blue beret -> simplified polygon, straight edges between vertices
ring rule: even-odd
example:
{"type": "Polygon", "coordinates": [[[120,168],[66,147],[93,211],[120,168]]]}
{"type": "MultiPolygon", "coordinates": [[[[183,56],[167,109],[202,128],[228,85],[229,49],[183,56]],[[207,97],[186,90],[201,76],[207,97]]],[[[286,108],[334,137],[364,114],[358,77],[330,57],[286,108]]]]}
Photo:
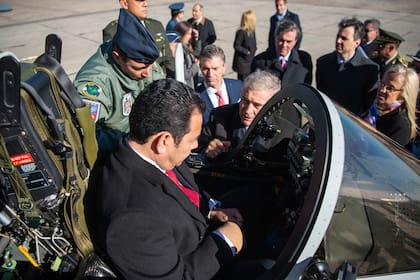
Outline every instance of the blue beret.
{"type": "Polygon", "coordinates": [[[184,3],[182,2],[177,2],[172,4],[171,4],[167,7],[170,7],[168,8],[174,11],[177,10],[183,10],[184,6],[184,3]]]}
{"type": "Polygon", "coordinates": [[[117,30],[113,39],[116,48],[124,53],[127,57],[135,60],[138,62],[146,64],[152,64],[159,56],[159,49],[154,39],[150,33],[140,21],[126,9],[120,9],[117,30]]]}

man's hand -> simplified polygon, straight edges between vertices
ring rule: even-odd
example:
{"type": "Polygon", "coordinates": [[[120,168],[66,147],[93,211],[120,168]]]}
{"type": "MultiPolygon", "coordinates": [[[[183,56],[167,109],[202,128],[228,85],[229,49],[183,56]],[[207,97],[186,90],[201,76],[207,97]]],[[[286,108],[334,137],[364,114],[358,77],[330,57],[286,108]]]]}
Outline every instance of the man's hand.
{"type": "Polygon", "coordinates": [[[192,32],[191,36],[193,40],[198,40],[199,36],[199,32],[198,30],[193,28],[192,31],[192,32]]]}
{"type": "Polygon", "coordinates": [[[216,229],[225,236],[232,242],[238,253],[242,250],[243,244],[243,236],[240,228],[236,223],[228,221],[218,228],[216,229]]]}
{"type": "Polygon", "coordinates": [[[222,141],[218,139],[212,139],[214,140],[210,141],[204,153],[205,153],[206,156],[210,158],[214,158],[220,154],[226,152],[231,145],[231,142],[229,141],[222,141]]]}
{"type": "Polygon", "coordinates": [[[227,208],[225,209],[221,208],[217,208],[213,210],[212,210],[209,215],[210,219],[215,220],[221,223],[225,223],[229,221],[236,223],[240,226],[242,226],[243,220],[243,218],[239,210],[235,208],[227,208]]]}

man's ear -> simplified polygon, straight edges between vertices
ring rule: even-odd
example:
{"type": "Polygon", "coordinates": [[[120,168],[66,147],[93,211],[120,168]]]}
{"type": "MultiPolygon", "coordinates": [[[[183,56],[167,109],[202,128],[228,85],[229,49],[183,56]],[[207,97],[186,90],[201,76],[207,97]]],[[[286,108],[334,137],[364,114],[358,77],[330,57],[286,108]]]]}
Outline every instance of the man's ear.
{"type": "Polygon", "coordinates": [[[128,9],[128,5],[127,0],[119,0],[120,6],[124,9],[128,9]]]}
{"type": "Polygon", "coordinates": [[[226,70],[226,63],[224,63],[222,67],[223,67],[223,76],[225,74],[226,70]]]}
{"type": "Polygon", "coordinates": [[[395,50],[397,48],[396,45],[392,44],[389,44],[389,51],[391,52],[395,50]]]}
{"type": "Polygon", "coordinates": [[[114,62],[118,65],[122,64],[121,63],[122,58],[120,54],[115,50],[112,51],[112,55],[114,62]]]}
{"type": "Polygon", "coordinates": [[[171,133],[170,133],[166,131],[161,131],[163,132],[158,133],[155,138],[153,143],[157,153],[160,154],[161,154],[165,153],[170,146],[174,144],[174,139],[171,133]]]}

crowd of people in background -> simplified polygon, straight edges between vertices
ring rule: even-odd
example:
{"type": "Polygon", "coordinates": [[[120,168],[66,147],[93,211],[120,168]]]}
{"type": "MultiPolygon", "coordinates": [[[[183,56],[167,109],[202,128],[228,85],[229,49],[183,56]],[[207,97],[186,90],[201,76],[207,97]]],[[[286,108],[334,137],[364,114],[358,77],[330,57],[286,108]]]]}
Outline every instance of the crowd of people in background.
{"type": "Polygon", "coordinates": [[[149,17],[147,13],[147,1],[119,0],[120,6],[119,18],[108,24],[103,31],[103,42],[77,73],[74,84],[83,99],[90,104],[100,151],[110,153],[107,157],[102,157],[93,171],[87,196],[89,212],[87,218],[95,245],[119,276],[130,279],[138,276],[161,279],[255,279],[255,274],[265,268],[262,263],[250,263],[235,270],[232,259],[243,248],[243,238],[240,226],[243,218],[237,208],[222,209],[219,202],[201,193],[184,161],[192,150],[199,149],[209,158],[215,158],[237,144],[265,103],[284,86],[300,83],[313,84],[313,66],[312,59],[316,59],[315,74],[315,87],[352,113],[411,151],[419,150],[418,123],[416,107],[419,88],[420,52],[413,56],[410,63],[397,52],[404,39],[396,33],[382,29],[379,20],[372,18],[362,22],[355,17],[343,18],[338,24],[334,51],[315,58],[300,48],[303,37],[299,16],[288,9],[288,0],[274,0],[276,12],[269,20],[268,48],[257,53],[256,14],[251,10],[243,11],[232,45],[234,52],[232,69],[237,73],[237,79],[225,78],[227,60],[224,50],[215,44],[217,37],[213,22],[205,16],[203,4],[193,4],[191,19],[184,20],[184,3],[179,2],[170,4],[171,17],[165,28],[160,22],[149,17]]]}
{"type": "MultiPolygon", "coordinates": [[[[381,28],[381,21],[375,18],[370,18],[362,22],[356,17],[344,18],[339,22],[334,51],[314,59],[310,53],[300,48],[303,36],[299,15],[289,9],[287,0],[274,0],[275,12],[267,21],[269,25],[268,48],[257,53],[256,14],[251,10],[244,11],[241,16],[237,31],[232,39],[234,52],[232,68],[237,74],[237,80],[224,78],[227,60],[224,51],[215,44],[217,37],[215,28],[211,19],[205,17],[205,10],[203,4],[195,3],[192,7],[192,16],[185,21],[184,2],[171,3],[168,7],[170,11],[170,18],[164,30],[162,23],[147,16],[147,1],[119,0],[122,9],[129,10],[149,32],[158,47],[158,58],[152,62],[151,75],[142,76],[140,89],[150,81],[166,77],[180,80],[196,90],[204,100],[207,108],[203,115],[204,124],[208,121],[211,110],[220,106],[239,102],[241,96],[242,82],[252,72],[265,70],[274,73],[280,80],[283,86],[299,83],[313,84],[313,79],[316,87],[342,106],[361,118],[366,118],[377,99],[378,84],[392,66],[401,65],[405,68],[410,67],[418,71],[417,62],[414,55],[412,63],[398,54],[398,48],[404,40],[401,36],[391,31],[381,28]],[[313,58],[317,64],[313,69],[313,58]],[[315,71],[315,80],[312,76],[315,71]]],[[[84,74],[89,67],[83,66],[74,82],[84,98],[93,105],[92,114],[97,122],[99,139],[111,139],[115,132],[109,133],[117,127],[122,127],[119,122],[127,117],[138,90],[128,86],[124,86],[122,97],[116,95],[115,81],[99,82],[102,74],[84,74]],[[109,110],[109,104],[122,98],[121,105],[109,110]],[[90,91],[104,92],[103,96],[96,97],[90,91]],[[101,99],[104,95],[109,96],[105,102],[101,99]],[[114,108],[122,107],[122,113],[114,108]]],[[[115,48],[118,43],[116,34],[118,23],[117,19],[106,26],[103,31],[104,45],[109,40],[114,38],[108,48],[115,48]]],[[[116,61],[117,68],[123,71],[116,71],[117,76],[133,79],[116,61]]],[[[128,132],[128,128],[119,128],[116,139],[128,132]]],[[[411,121],[408,126],[416,126],[411,121]]],[[[408,102],[400,99],[401,103],[408,102]]]]}

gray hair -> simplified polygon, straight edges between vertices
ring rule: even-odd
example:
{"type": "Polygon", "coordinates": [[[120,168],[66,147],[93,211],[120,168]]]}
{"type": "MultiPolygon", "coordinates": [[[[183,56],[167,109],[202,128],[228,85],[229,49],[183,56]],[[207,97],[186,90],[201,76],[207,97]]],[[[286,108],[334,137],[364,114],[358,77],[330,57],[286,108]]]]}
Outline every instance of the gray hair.
{"type": "Polygon", "coordinates": [[[225,55],[223,49],[213,44],[209,44],[211,45],[207,45],[203,50],[200,56],[200,62],[205,61],[203,60],[211,59],[215,57],[220,57],[222,60],[224,64],[226,60],[225,55]]]}
{"type": "Polygon", "coordinates": [[[381,24],[379,20],[375,18],[369,18],[371,19],[366,19],[364,22],[364,26],[366,26],[366,25],[371,23],[374,30],[378,30],[379,29],[381,24]]]}
{"type": "Polygon", "coordinates": [[[242,93],[243,93],[249,90],[261,91],[263,90],[272,92],[272,96],[273,95],[278,92],[281,88],[281,82],[279,78],[272,73],[268,71],[264,71],[256,70],[258,71],[252,73],[246,77],[243,83],[242,93]]]}
{"type": "Polygon", "coordinates": [[[275,38],[276,37],[279,35],[281,35],[287,32],[291,32],[295,30],[296,30],[296,39],[300,38],[300,30],[296,23],[293,21],[288,19],[284,19],[279,22],[278,21],[274,34],[275,38]]]}

